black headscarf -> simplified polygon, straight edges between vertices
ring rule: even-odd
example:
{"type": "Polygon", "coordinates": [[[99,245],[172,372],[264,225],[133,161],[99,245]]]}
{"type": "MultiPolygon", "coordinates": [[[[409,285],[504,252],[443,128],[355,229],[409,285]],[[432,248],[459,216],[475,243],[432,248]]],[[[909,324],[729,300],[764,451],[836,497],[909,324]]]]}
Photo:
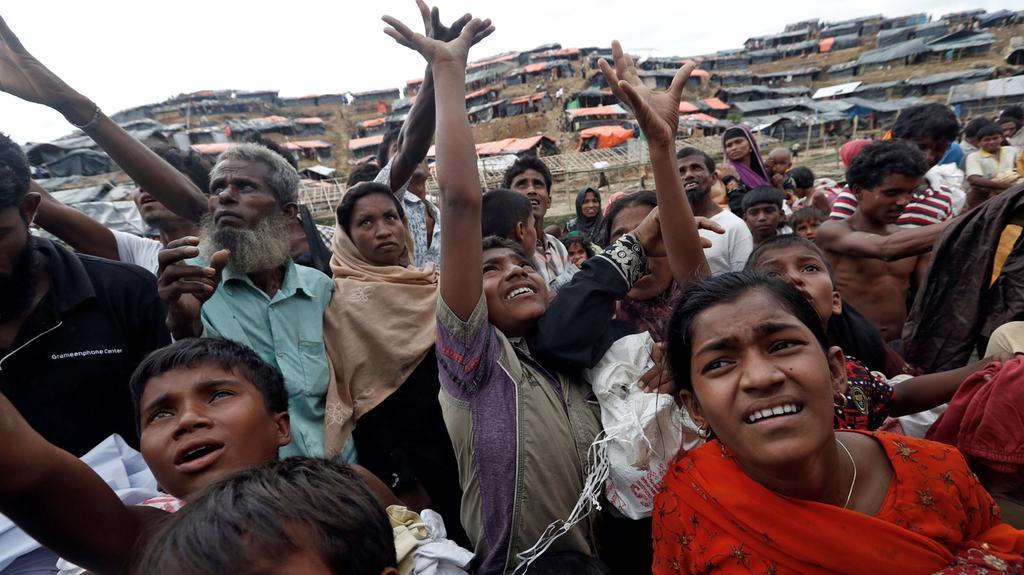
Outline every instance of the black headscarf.
{"type": "Polygon", "coordinates": [[[603,219],[601,207],[601,195],[597,189],[590,187],[586,187],[578,193],[575,204],[576,216],[567,226],[568,231],[576,231],[583,235],[584,239],[588,242],[603,246],[602,236],[603,219]],[[583,216],[582,207],[588,192],[592,193],[596,196],[599,203],[599,207],[597,215],[591,218],[583,216]]]}

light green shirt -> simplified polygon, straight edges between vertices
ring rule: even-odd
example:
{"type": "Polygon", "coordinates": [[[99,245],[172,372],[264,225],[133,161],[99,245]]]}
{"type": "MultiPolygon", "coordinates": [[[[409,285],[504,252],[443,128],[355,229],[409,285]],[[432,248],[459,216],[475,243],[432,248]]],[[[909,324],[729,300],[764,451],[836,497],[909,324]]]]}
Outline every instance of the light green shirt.
{"type": "Polygon", "coordinates": [[[249,346],[264,360],[277,368],[282,373],[288,394],[292,441],[280,450],[280,457],[300,455],[323,458],[324,409],[329,380],[329,366],[323,341],[323,317],[335,286],[329,278],[315,269],[297,265],[289,259],[282,286],[272,298],[253,284],[246,275],[235,273],[226,268],[220,285],[212,297],[202,306],[201,317],[205,336],[226,338],[249,346]]]}

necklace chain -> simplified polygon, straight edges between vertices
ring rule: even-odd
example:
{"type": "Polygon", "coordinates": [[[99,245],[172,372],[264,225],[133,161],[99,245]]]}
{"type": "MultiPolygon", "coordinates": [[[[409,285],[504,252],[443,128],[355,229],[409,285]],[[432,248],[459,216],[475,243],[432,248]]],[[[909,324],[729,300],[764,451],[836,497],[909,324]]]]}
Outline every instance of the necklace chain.
{"type": "Polygon", "coordinates": [[[856,463],[849,449],[837,438],[836,439],[837,443],[846,453],[849,458],[851,463],[853,466],[853,475],[847,497],[843,508],[847,510],[849,505],[857,478],[857,468],[856,463]]]}

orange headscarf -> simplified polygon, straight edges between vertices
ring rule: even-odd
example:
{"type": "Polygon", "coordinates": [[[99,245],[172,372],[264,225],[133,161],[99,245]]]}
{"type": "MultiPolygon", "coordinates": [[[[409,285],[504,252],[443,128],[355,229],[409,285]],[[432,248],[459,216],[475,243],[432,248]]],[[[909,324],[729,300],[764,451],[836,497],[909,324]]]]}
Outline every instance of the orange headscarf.
{"type": "Polygon", "coordinates": [[[937,443],[881,433],[867,434],[876,437],[888,453],[895,472],[884,506],[875,517],[829,505],[779,495],[746,476],[731,454],[716,440],[686,454],[665,476],[665,488],[655,501],[653,530],[656,574],[686,572],[807,574],[832,573],[855,575],[867,572],[878,575],[932,574],[949,566],[959,552],[978,549],[1003,559],[1017,561],[1024,546],[1024,533],[1000,522],[996,506],[953,448],[937,443]]]}

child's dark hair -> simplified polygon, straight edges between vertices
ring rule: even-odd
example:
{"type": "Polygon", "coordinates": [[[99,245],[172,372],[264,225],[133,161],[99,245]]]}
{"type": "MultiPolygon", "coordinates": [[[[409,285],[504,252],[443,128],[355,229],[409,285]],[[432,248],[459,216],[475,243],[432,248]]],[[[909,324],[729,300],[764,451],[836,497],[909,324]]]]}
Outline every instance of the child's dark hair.
{"type": "Polygon", "coordinates": [[[30,166],[25,154],[20,147],[4,134],[0,133],[0,209],[16,208],[20,207],[29,190],[30,182],[30,166]]]}
{"type": "Polygon", "coordinates": [[[714,173],[716,166],[715,161],[705,152],[699,149],[692,147],[683,147],[677,153],[677,161],[687,157],[696,156],[702,157],[704,163],[709,173],[714,173]]]}
{"type": "Polygon", "coordinates": [[[921,151],[914,145],[902,140],[878,141],[869,145],[853,160],[846,173],[847,183],[851,189],[856,188],[871,190],[879,186],[886,177],[895,174],[917,178],[923,177],[928,170],[928,166],[921,151]]]}
{"type": "Polygon", "coordinates": [[[789,219],[794,231],[798,225],[815,221],[822,223],[827,220],[827,215],[819,209],[812,206],[808,206],[795,211],[789,219]]]}
{"type": "Polygon", "coordinates": [[[529,572],[532,575],[611,575],[611,571],[606,564],[598,559],[579,552],[563,551],[559,552],[546,552],[530,565],[529,572]]]}
{"type": "Polygon", "coordinates": [[[517,223],[527,224],[533,209],[530,200],[522,194],[506,189],[496,189],[487,192],[483,196],[481,217],[482,229],[482,237],[497,236],[512,239],[517,223]]]}
{"type": "Polygon", "coordinates": [[[725,273],[693,284],[685,290],[674,311],[668,327],[667,349],[674,379],[678,387],[693,392],[693,386],[690,377],[692,360],[693,330],[697,316],[713,306],[731,304],[751,291],[762,290],[778,302],[781,307],[802,322],[812,333],[824,352],[829,349],[829,341],[819,316],[809,301],[795,288],[780,280],[770,278],[760,272],[743,271],[725,273]]]}
{"type": "Polygon", "coordinates": [[[150,145],[151,150],[177,170],[188,177],[205,195],[210,192],[210,172],[213,165],[210,161],[194,150],[183,152],[173,147],[163,144],[150,145]]]}
{"type": "Polygon", "coordinates": [[[963,133],[966,138],[975,139],[978,137],[978,132],[980,128],[993,122],[987,118],[981,116],[970,121],[964,128],[963,133]]]}
{"type": "Polygon", "coordinates": [[[393,204],[399,217],[404,220],[405,216],[403,207],[387,185],[374,182],[362,182],[349,189],[343,197],[336,211],[337,222],[346,234],[351,238],[351,219],[357,202],[362,198],[376,194],[387,196],[393,204]]]}
{"type": "Polygon", "coordinates": [[[815,178],[813,171],[809,168],[804,166],[798,166],[789,171],[789,174],[797,188],[805,189],[813,187],[815,178]]]}
{"type": "Polygon", "coordinates": [[[348,175],[346,182],[346,187],[352,187],[359,183],[366,182],[373,182],[381,170],[380,166],[375,161],[367,161],[356,166],[348,175]]]}
{"type": "Polygon", "coordinates": [[[288,408],[288,398],[281,373],[274,367],[259,357],[251,348],[230,340],[219,338],[190,338],[177,341],[163,348],[153,351],[137,366],[130,379],[129,384],[137,425],[139,421],[140,400],[149,381],[170,371],[185,368],[192,368],[204,363],[212,364],[226,371],[235,371],[247,379],[261,392],[267,409],[272,413],[286,412],[288,408]]]}
{"type": "Polygon", "coordinates": [[[959,123],[953,111],[949,106],[938,103],[930,103],[910,107],[900,113],[892,129],[892,135],[894,139],[912,140],[928,137],[938,140],[951,142],[955,140],[959,132],[959,123]]]}
{"type": "Polygon", "coordinates": [[[313,551],[332,573],[350,575],[379,575],[384,569],[397,566],[392,528],[383,508],[351,467],[322,459],[294,457],[266,463],[231,475],[210,485],[172,517],[151,540],[135,572],[150,575],[217,575],[244,571],[256,561],[272,563],[301,551],[313,551]]]}
{"type": "Polygon", "coordinates": [[[1012,105],[1007,107],[1001,112],[1000,116],[1006,118],[1011,118],[1016,120],[1018,124],[1024,123],[1024,109],[1019,105],[1012,105]]]}
{"type": "Polygon", "coordinates": [[[613,224],[620,212],[628,208],[636,206],[647,206],[653,208],[657,207],[657,196],[654,191],[646,190],[642,190],[622,196],[611,204],[605,217],[603,223],[604,228],[603,233],[603,243],[610,243],[612,240],[613,224]]]}
{"type": "Polygon", "coordinates": [[[978,129],[975,138],[980,139],[990,136],[996,135],[997,136],[1002,136],[1003,134],[1002,130],[998,124],[994,123],[986,123],[978,129]]]}
{"type": "Polygon", "coordinates": [[[532,260],[526,253],[521,245],[503,237],[491,235],[483,238],[482,243],[482,252],[494,249],[507,249],[512,251],[524,260],[532,264],[532,260]]]}
{"type": "Polygon", "coordinates": [[[773,187],[762,186],[754,188],[742,196],[741,209],[744,215],[749,208],[759,204],[770,204],[774,205],[781,210],[785,197],[779,190],[773,187]]]}
{"type": "Polygon", "coordinates": [[[551,173],[549,169],[541,159],[531,154],[520,156],[504,173],[502,188],[512,188],[513,180],[522,173],[528,170],[534,170],[541,174],[544,180],[547,192],[550,194],[553,181],[551,173]]]}
{"type": "Polygon", "coordinates": [[[585,252],[588,259],[593,258],[595,254],[591,244],[579,231],[574,231],[567,234],[561,241],[568,251],[575,245],[579,245],[585,252]]]}

